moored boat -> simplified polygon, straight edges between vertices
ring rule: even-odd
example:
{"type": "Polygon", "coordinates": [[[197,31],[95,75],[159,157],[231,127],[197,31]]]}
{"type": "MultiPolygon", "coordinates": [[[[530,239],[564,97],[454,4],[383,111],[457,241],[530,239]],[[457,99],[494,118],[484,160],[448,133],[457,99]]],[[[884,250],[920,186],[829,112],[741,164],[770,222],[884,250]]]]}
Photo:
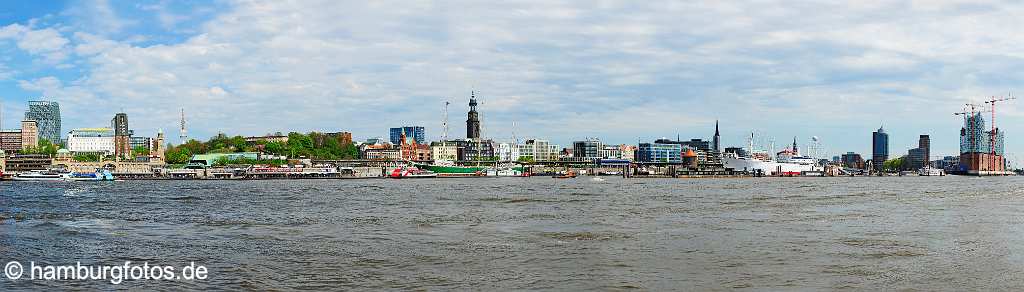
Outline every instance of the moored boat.
{"type": "Polygon", "coordinates": [[[486,176],[495,177],[528,177],[532,175],[527,171],[525,167],[502,167],[500,168],[489,168],[484,172],[486,176]]]}
{"type": "Polygon", "coordinates": [[[816,160],[811,157],[800,155],[795,138],[792,147],[783,150],[775,154],[774,160],[769,153],[753,151],[753,143],[751,142],[749,148],[750,154],[746,156],[741,156],[734,153],[727,153],[723,156],[722,161],[726,168],[731,168],[738,171],[747,171],[753,173],[761,173],[771,176],[798,176],[804,173],[822,170],[816,166],[816,160]]]}
{"type": "Polygon", "coordinates": [[[103,169],[99,169],[94,172],[73,172],[68,174],[63,177],[64,180],[69,181],[113,181],[114,179],[113,175],[107,170],[103,169]]]}
{"type": "Polygon", "coordinates": [[[562,179],[571,178],[575,178],[578,176],[577,175],[574,171],[570,170],[567,171],[558,173],[552,178],[562,179]]]}
{"type": "Polygon", "coordinates": [[[485,173],[487,167],[481,166],[457,166],[454,162],[448,161],[437,161],[432,164],[415,164],[416,167],[439,174],[481,175],[485,173]]]}
{"type": "Polygon", "coordinates": [[[15,175],[11,177],[12,180],[19,181],[60,181],[64,179],[70,175],[66,173],[62,173],[50,170],[34,170],[32,171],[22,172],[15,175]]]}
{"type": "Polygon", "coordinates": [[[423,170],[413,167],[404,166],[393,169],[389,176],[389,177],[394,178],[432,178],[437,177],[437,173],[427,170],[423,170]]]}
{"type": "Polygon", "coordinates": [[[942,176],[946,175],[944,170],[940,168],[935,168],[930,166],[926,166],[918,170],[919,177],[920,176],[942,176]]]}

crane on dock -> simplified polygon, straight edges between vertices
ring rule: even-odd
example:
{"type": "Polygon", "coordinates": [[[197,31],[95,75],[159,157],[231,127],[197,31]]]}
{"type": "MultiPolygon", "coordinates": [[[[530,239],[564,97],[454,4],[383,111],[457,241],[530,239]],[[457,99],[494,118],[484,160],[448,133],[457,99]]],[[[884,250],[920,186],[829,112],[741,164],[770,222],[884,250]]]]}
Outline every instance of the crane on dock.
{"type": "Polygon", "coordinates": [[[996,147],[996,137],[998,132],[998,128],[996,126],[996,106],[997,102],[1007,101],[1017,99],[1008,93],[1008,97],[998,97],[992,96],[990,100],[984,102],[989,105],[991,110],[991,118],[990,123],[991,123],[990,146],[991,153],[990,166],[990,170],[994,170],[996,162],[995,163],[996,147]]]}

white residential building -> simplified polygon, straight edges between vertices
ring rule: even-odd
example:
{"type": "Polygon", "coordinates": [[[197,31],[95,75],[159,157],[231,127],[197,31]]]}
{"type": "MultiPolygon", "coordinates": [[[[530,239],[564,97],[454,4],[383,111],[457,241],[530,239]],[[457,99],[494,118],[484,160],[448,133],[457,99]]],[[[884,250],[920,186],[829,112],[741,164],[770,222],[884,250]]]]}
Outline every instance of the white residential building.
{"type": "Polygon", "coordinates": [[[519,152],[518,155],[520,159],[538,161],[552,161],[558,159],[559,146],[550,144],[547,140],[528,140],[523,144],[515,145],[519,152]]]}
{"type": "Polygon", "coordinates": [[[110,155],[114,153],[115,148],[114,137],[114,131],[109,128],[85,128],[81,129],[74,129],[68,134],[67,145],[68,150],[74,153],[102,153],[106,155],[110,155]]]}
{"type": "Polygon", "coordinates": [[[458,160],[458,147],[453,143],[449,143],[433,142],[431,148],[431,152],[432,158],[436,161],[454,161],[458,160]]]}
{"type": "Polygon", "coordinates": [[[513,144],[509,143],[500,143],[498,146],[496,155],[500,161],[518,161],[520,158],[520,145],[513,144]]]}

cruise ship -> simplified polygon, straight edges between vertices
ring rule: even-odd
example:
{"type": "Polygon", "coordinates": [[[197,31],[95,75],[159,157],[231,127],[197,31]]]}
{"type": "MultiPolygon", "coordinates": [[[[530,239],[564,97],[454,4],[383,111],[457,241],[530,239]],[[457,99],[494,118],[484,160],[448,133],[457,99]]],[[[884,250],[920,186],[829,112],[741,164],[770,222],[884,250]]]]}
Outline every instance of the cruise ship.
{"type": "MultiPolygon", "coordinates": [[[[723,162],[726,168],[731,168],[737,171],[760,172],[765,175],[772,176],[788,176],[799,175],[809,171],[820,170],[816,166],[816,161],[813,157],[801,156],[795,138],[792,147],[776,153],[774,159],[766,153],[754,153],[751,151],[749,156],[741,156],[734,153],[725,153],[723,156],[723,162]]],[[[749,149],[753,149],[752,145],[749,149]]]]}

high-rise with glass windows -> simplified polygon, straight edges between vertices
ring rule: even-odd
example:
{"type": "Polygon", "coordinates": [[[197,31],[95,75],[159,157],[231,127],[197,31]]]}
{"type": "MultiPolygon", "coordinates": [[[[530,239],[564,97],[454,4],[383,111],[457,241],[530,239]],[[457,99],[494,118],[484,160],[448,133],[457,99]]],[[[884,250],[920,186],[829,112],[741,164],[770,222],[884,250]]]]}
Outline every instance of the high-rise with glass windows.
{"type": "Polygon", "coordinates": [[[37,126],[39,139],[45,139],[53,143],[59,143],[62,141],[61,136],[61,123],[60,108],[58,102],[48,101],[29,101],[28,109],[25,113],[25,120],[35,121],[37,126]]]}
{"type": "Polygon", "coordinates": [[[421,126],[404,126],[402,127],[390,128],[389,137],[392,144],[397,145],[401,145],[401,136],[404,134],[409,141],[406,142],[411,143],[414,141],[418,144],[427,144],[425,132],[425,128],[421,126]]]}
{"type": "Polygon", "coordinates": [[[889,146],[888,140],[889,136],[881,126],[877,131],[873,132],[872,137],[872,160],[873,168],[877,171],[883,170],[884,164],[889,156],[889,146]]]}

